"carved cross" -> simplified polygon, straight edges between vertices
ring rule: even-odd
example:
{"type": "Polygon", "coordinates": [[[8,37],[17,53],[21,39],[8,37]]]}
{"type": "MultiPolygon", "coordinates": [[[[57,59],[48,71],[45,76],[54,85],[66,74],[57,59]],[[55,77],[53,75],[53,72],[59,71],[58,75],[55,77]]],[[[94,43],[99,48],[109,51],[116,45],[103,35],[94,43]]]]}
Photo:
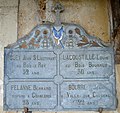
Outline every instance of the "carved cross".
{"type": "Polygon", "coordinates": [[[55,6],[52,7],[52,12],[53,10],[56,14],[56,18],[55,25],[60,25],[61,23],[60,18],[60,14],[63,10],[64,12],[64,8],[58,1],[55,5],[55,6]]]}

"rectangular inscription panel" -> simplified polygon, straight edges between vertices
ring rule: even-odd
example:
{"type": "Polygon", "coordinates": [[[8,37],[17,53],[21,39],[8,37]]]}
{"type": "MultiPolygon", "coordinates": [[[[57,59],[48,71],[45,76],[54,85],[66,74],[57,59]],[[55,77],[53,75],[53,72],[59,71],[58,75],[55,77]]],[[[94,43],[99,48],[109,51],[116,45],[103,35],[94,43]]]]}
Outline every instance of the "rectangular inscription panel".
{"type": "Polygon", "coordinates": [[[16,79],[25,78],[53,78],[56,74],[56,60],[57,62],[56,56],[53,52],[53,51],[46,52],[44,51],[38,52],[40,51],[23,51],[25,50],[20,51],[12,50],[13,51],[7,50],[5,52],[5,65],[7,65],[7,69],[5,69],[6,74],[10,77],[8,78],[18,78],[16,79]],[[46,72],[48,73],[45,73],[46,72]]]}
{"type": "Polygon", "coordinates": [[[64,78],[69,78],[67,79],[73,78],[71,79],[80,78],[109,78],[111,74],[112,76],[114,69],[113,71],[114,67],[113,67],[114,65],[112,61],[113,57],[113,55],[114,55],[112,51],[111,52],[109,51],[102,50],[96,49],[98,50],[87,50],[75,51],[77,50],[73,51],[65,51],[61,54],[60,55],[60,74],[63,75],[64,78]]]}
{"type": "Polygon", "coordinates": [[[114,91],[113,93],[113,85],[108,81],[93,81],[95,80],[91,81],[86,81],[82,80],[84,81],[65,81],[61,86],[61,106],[63,106],[63,108],[67,110],[68,109],[87,109],[85,110],[92,108],[90,109],[94,110],[100,107],[101,105],[101,108],[108,107],[106,108],[112,109],[112,105],[113,107],[116,103],[114,99],[115,93],[114,91]]]}
{"type": "Polygon", "coordinates": [[[26,106],[31,109],[40,109],[38,108],[45,109],[54,109],[57,105],[57,85],[56,85],[52,82],[36,81],[38,82],[34,81],[29,81],[31,82],[24,81],[20,82],[20,81],[17,82],[13,81],[9,81],[8,84],[5,85],[6,89],[5,88],[6,96],[7,97],[5,101],[6,101],[5,107],[7,107],[7,108],[12,110],[17,109],[18,109],[18,108],[22,110],[25,106],[26,106]]]}

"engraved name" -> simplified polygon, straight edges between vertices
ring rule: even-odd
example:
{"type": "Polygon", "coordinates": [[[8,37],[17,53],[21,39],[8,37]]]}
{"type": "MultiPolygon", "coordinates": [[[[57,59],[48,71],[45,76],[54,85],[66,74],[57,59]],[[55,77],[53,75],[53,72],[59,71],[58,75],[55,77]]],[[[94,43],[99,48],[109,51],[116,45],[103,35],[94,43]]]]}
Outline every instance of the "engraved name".
{"type": "Polygon", "coordinates": [[[46,90],[50,91],[51,89],[51,87],[40,86],[34,85],[11,85],[11,90],[46,90]]]}
{"type": "Polygon", "coordinates": [[[44,57],[40,55],[25,55],[21,56],[16,54],[11,54],[13,55],[9,55],[9,60],[17,60],[15,61],[24,60],[22,61],[28,60],[26,61],[31,60],[35,60],[39,61],[39,60],[43,61],[50,60],[55,60],[57,58],[55,57],[44,56],[44,57]]]}
{"type": "Polygon", "coordinates": [[[109,58],[109,56],[105,56],[97,54],[81,54],[77,55],[75,54],[71,54],[69,55],[63,55],[63,60],[108,60],[109,58]]]}

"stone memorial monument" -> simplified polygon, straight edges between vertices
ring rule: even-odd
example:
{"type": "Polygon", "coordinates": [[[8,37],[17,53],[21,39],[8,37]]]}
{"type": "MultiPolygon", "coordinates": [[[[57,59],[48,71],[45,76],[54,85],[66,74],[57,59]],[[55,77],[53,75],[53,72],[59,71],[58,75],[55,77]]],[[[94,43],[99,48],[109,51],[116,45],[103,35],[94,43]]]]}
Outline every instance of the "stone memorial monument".
{"type": "Polygon", "coordinates": [[[60,3],[56,3],[55,7],[52,7],[52,9],[56,14],[56,19],[55,23],[53,23],[38,25],[27,35],[20,39],[16,43],[9,45],[4,50],[4,111],[21,111],[25,107],[29,108],[30,111],[81,111],[79,110],[86,111],[93,110],[97,111],[98,109],[109,110],[115,110],[117,106],[116,91],[115,72],[114,53],[113,44],[109,44],[105,43],[100,39],[96,37],[88,35],[83,28],[79,25],[74,24],[70,23],[62,23],[60,20],[60,14],[64,9],[60,3]]]}

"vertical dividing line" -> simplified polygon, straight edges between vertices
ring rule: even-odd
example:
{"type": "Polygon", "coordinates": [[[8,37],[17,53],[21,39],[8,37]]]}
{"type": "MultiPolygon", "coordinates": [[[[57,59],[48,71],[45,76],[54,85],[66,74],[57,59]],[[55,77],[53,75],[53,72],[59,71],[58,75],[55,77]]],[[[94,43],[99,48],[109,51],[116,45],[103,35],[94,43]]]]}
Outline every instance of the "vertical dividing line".
{"type": "MultiPolygon", "coordinates": [[[[60,55],[61,54],[57,53],[57,76],[61,76],[60,75],[60,55]]],[[[57,86],[58,84],[58,91],[57,89],[58,97],[57,95],[58,105],[58,109],[59,111],[60,103],[60,84],[58,82],[57,86]]],[[[60,77],[58,77],[58,78],[59,78],[60,77]]]]}
{"type": "Polygon", "coordinates": [[[59,60],[60,62],[59,54],[58,52],[57,57],[58,61],[57,62],[57,66],[58,64],[57,69],[57,76],[61,75],[60,74],[60,64],[59,60]]]}
{"type": "MultiPolygon", "coordinates": [[[[60,58],[59,58],[59,53],[57,54],[57,76],[59,76],[60,73],[59,72],[60,70],[59,69],[60,68],[60,63],[59,63],[60,58]]],[[[58,84],[58,97],[57,97],[58,98],[58,108],[60,104],[60,98],[59,98],[60,94],[59,94],[59,90],[61,89],[59,88],[61,86],[58,84]]],[[[58,77],[59,78],[59,77],[58,77]]]]}
{"type": "Polygon", "coordinates": [[[17,15],[17,40],[19,37],[19,17],[20,5],[20,0],[18,0],[18,4],[17,15]]]}

